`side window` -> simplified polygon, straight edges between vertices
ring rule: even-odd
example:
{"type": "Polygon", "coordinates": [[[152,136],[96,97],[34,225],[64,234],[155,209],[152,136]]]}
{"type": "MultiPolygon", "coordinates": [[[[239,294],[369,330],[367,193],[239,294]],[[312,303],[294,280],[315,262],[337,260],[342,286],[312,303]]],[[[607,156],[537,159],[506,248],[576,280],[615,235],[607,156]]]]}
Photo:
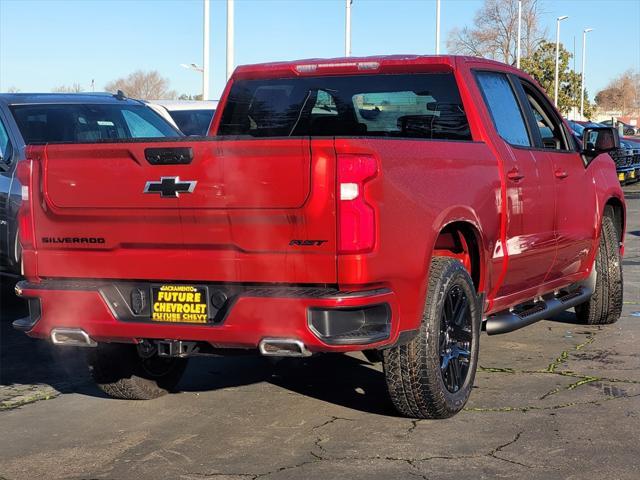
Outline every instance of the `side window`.
{"type": "Polygon", "coordinates": [[[478,72],[476,78],[485,98],[485,102],[491,114],[496,129],[501,137],[512,145],[529,147],[531,144],[522,112],[519,106],[514,92],[506,75],[498,72],[478,72]]]}
{"type": "Polygon", "coordinates": [[[0,161],[4,163],[9,163],[11,160],[11,145],[9,139],[8,133],[1,119],[0,120],[0,161]]]}
{"type": "Polygon", "coordinates": [[[526,83],[521,82],[533,114],[535,125],[540,133],[542,145],[545,149],[558,150],[570,150],[563,130],[562,125],[555,114],[552,107],[545,101],[543,97],[535,92],[534,88],[526,83]]]}

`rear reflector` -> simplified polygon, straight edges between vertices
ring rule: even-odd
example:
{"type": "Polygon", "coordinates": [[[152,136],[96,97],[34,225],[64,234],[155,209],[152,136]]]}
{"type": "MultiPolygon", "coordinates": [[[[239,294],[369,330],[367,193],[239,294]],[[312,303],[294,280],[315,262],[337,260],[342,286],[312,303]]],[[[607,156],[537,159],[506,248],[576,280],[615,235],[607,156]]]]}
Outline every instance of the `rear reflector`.
{"type": "Polygon", "coordinates": [[[365,197],[365,183],[377,175],[378,171],[377,161],[373,156],[367,155],[338,154],[338,189],[339,193],[338,208],[338,220],[339,228],[338,249],[339,253],[363,253],[373,250],[375,239],[375,210],[367,201],[365,197]]]}
{"type": "Polygon", "coordinates": [[[340,186],[340,200],[352,200],[358,197],[359,191],[359,187],[357,183],[341,183],[340,186]]]}

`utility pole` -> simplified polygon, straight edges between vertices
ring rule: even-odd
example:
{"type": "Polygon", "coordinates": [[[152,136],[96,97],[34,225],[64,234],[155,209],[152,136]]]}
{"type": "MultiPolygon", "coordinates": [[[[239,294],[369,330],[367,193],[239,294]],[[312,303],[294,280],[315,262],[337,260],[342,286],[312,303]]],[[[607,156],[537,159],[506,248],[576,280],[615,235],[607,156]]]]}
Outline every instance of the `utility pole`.
{"type": "Polygon", "coordinates": [[[210,0],[204,0],[203,23],[203,57],[202,80],[202,100],[209,100],[209,68],[210,46],[210,0]]]}
{"type": "Polygon", "coordinates": [[[436,55],[440,55],[440,8],[441,10],[440,0],[436,0],[436,30],[435,47],[435,51],[436,55]]]}
{"type": "Polygon", "coordinates": [[[345,13],[346,17],[345,20],[345,56],[350,58],[351,54],[351,5],[353,0],[346,0],[346,9],[345,13]]]}
{"type": "Polygon", "coordinates": [[[521,0],[518,0],[518,23],[517,44],[516,67],[520,69],[521,51],[521,31],[522,9],[522,4],[521,0]]]}
{"type": "Polygon", "coordinates": [[[234,69],[234,0],[227,0],[227,30],[226,43],[227,47],[226,58],[226,75],[227,81],[231,76],[234,69]]]}
{"type": "Polygon", "coordinates": [[[594,29],[592,28],[587,28],[583,30],[582,60],[581,84],[580,103],[580,111],[581,119],[584,119],[584,96],[585,84],[584,86],[585,78],[585,74],[586,52],[586,34],[594,29]]]}
{"type": "Polygon", "coordinates": [[[570,17],[566,16],[561,16],[557,18],[556,41],[556,49],[555,70],[554,93],[554,104],[558,107],[558,101],[559,79],[559,54],[560,32],[560,22],[570,17]]]}

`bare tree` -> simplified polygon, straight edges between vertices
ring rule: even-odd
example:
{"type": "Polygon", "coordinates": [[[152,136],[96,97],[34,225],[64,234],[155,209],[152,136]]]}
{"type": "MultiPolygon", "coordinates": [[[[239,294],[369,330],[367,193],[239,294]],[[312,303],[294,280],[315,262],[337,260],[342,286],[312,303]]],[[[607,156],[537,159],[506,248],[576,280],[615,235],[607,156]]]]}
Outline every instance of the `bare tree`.
{"type": "Polygon", "coordinates": [[[108,83],[105,87],[105,90],[111,92],[123,91],[128,97],[143,99],[174,99],[178,96],[175,91],[169,89],[169,80],[161,76],[159,72],[155,71],[146,72],[139,70],[124,78],[121,78],[108,83]]]}
{"type": "Polygon", "coordinates": [[[20,89],[14,86],[12,86],[7,89],[7,93],[19,93],[20,91],[20,89]]]}
{"type": "Polygon", "coordinates": [[[604,89],[597,93],[595,100],[599,108],[605,111],[621,111],[624,115],[640,108],[640,72],[635,72],[632,70],[628,70],[610,82],[604,89]]]}
{"type": "Polygon", "coordinates": [[[55,87],[51,90],[54,93],[79,93],[83,91],[82,87],[79,83],[75,83],[71,85],[62,85],[55,87]]]}
{"type": "MultiPolygon", "coordinates": [[[[517,45],[518,19],[518,0],[485,0],[484,4],[474,17],[473,26],[453,29],[449,34],[447,42],[448,51],[452,53],[477,56],[488,58],[511,64],[515,64],[517,45]]],[[[546,30],[541,27],[540,22],[542,11],[538,0],[522,0],[522,21],[521,58],[531,55],[546,37],[546,30]]]]}

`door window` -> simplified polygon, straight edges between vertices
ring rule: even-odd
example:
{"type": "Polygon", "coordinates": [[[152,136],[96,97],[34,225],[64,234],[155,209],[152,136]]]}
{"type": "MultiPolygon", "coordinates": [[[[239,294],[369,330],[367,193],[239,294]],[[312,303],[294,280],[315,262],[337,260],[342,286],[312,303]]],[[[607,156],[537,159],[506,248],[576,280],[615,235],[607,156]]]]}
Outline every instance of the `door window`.
{"type": "Polygon", "coordinates": [[[542,145],[543,148],[553,150],[570,150],[568,139],[562,127],[562,123],[558,118],[552,106],[536,91],[534,87],[525,82],[521,82],[528,102],[533,114],[534,127],[540,134],[542,145]]]}
{"type": "Polygon", "coordinates": [[[501,137],[512,145],[528,147],[532,145],[527,130],[523,114],[518,104],[515,93],[506,75],[498,72],[477,72],[477,80],[484,96],[485,102],[491,114],[496,129],[501,137]]]}

